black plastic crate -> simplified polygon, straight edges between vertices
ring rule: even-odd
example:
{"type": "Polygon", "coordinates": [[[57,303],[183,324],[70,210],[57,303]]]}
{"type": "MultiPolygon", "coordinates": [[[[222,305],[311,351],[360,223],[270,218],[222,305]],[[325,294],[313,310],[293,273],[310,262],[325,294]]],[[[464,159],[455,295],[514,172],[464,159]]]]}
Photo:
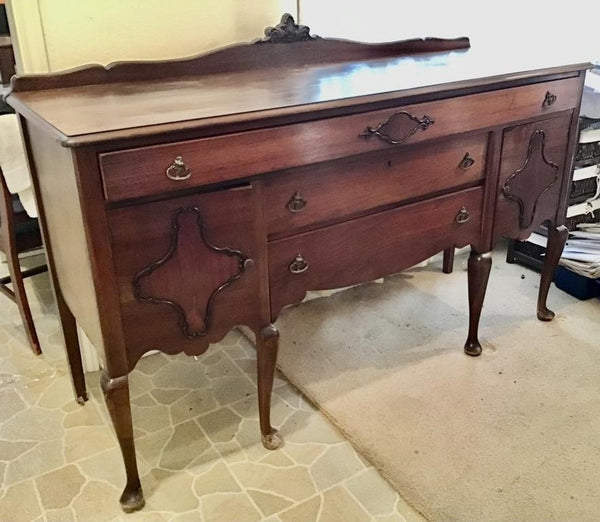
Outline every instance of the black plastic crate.
{"type": "Polygon", "coordinates": [[[571,185],[568,203],[570,205],[581,203],[595,196],[597,191],[598,181],[598,177],[589,178],[573,181],[571,185]]]}
{"type": "Polygon", "coordinates": [[[578,224],[587,223],[600,223],[600,212],[596,211],[593,216],[591,213],[587,214],[581,214],[573,216],[566,218],[565,223],[566,227],[571,231],[575,230],[578,224]]]}
{"type": "Polygon", "coordinates": [[[544,260],[544,256],[546,248],[527,241],[509,240],[506,259],[506,263],[516,263],[531,268],[537,272],[541,272],[544,260]]]}
{"type": "Polygon", "coordinates": [[[591,142],[587,143],[579,143],[577,147],[577,151],[575,157],[575,162],[581,165],[588,164],[600,163],[600,142],[591,142]]]}

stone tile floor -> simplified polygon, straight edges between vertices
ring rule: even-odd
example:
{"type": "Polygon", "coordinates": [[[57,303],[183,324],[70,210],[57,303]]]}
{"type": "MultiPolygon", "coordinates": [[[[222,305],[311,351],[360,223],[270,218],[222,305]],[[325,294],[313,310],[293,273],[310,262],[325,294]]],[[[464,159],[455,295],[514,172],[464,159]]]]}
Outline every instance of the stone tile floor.
{"type": "Polygon", "coordinates": [[[125,516],[117,503],[125,479],[121,459],[99,386],[99,373],[86,374],[90,399],[82,408],[74,400],[47,274],[33,277],[26,282],[44,355],[35,358],[28,347],[16,306],[0,295],[0,520],[14,522],[91,521],[224,521],[247,522],[263,520],[268,522],[353,521],[423,521],[307,400],[279,375],[274,388],[272,419],[285,438],[285,445],[277,451],[266,451],[260,443],[255,386],[255,354],[252,344],[236,330],[198,359],[181,356],[153,355],[142,359],[130,377],[133,412],[138,459],[147,506],[140,512],[125,516]]]}

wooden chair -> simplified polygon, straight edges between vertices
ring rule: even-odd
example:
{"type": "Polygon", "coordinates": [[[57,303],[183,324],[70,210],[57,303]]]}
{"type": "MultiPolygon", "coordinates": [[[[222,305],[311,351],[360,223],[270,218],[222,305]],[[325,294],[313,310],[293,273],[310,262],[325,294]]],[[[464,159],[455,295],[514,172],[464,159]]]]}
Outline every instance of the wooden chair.
{"type": "Polygon", "coordinates": [[[10,84],[10,79],[15,73],[15,60],[6,11],[5,2],[4,0],[0,0],[0,78],[2,86],[10,84]]]}
{"type": "Polygon", "coordinates": [[[6,255],[9,275],[0,279],[0,291],[18,305],[19,310],[27,336],[33,351],[36,355],[40,354],[41,350],[24,286],[23,278],[44,272],[48,269],[45,264],[22,272],[18,254],[25,251],[41,247],[42,241],[37,219],[29,217],[21,205],[17,197],[9,193],[1,169],[0,170],[0,250],[6,255]],[[12,289],[7,285],[11,284],[12,289]]]}
{"type": "Polygon", "coordinates": [[[12,43],[10,36],[0,35],[0,79],[2,85],[9,85],[11,78],[15,73],[15,60],[12,43]]]}

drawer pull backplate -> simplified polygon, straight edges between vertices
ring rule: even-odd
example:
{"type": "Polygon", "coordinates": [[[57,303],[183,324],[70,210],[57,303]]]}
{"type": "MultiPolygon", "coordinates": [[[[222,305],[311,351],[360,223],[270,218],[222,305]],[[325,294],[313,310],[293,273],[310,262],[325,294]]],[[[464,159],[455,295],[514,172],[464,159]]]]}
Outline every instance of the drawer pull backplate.
{"type": "Polygon", "coordinates": [[[300,274],[307,271],[309,267],[308,263],[299,252],[296,256],[294,261],[289,265],[289,269],[292,274],[300,274]]]}
{"type": "Polygon", "coordinates": [[[388,120],[380,124],[375,128],[368,126],[359,136],[366,139],[374,135],[380,139],[394,145],[403,143],[411,137],[419,129],[423,131],[436,122],[434,119],[425,114],[421,119],[405,111],[399,111],[391,116],[388,120]]]}
{"type": "Polygon", "coordinates": [[[166,172],[166,176],[170,179],[176,181],[182,181],[191,178],[191,172],[183,160],[181,156],[177,156],[171,165],[167,168],[166,172]]]}

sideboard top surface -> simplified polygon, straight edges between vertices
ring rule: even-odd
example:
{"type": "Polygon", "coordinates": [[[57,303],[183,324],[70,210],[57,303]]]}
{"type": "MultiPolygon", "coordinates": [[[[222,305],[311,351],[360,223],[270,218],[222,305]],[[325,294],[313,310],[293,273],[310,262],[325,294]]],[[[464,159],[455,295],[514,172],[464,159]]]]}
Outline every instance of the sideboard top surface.
{"type": "MultiPolygon", "coordinates": [[[[368,106],[388,101],[442,96],[449,91],[469,93],[501,84],[505,85],[532,82],[541,77],[577,75],[581,71],[590,67],[590,63],[566,63],[555,57],[519,54],[493,60],[475,48],[337,63],[326,63],[201,74],[195,73],[142,81],[122,81],[54,88],[17,89],[7,99],[19,112],[50,129],[66,145],[74,146],[119,138],[179,131],[223,124],[242,123],[251,120],[278,118],[285,124],[285,117],[293,114],[297,122],[299,115],[319,111],[334,111],[350,106],[368,106]]],[[[96,66],[105,74],[111,70],[96,66]]]]}

